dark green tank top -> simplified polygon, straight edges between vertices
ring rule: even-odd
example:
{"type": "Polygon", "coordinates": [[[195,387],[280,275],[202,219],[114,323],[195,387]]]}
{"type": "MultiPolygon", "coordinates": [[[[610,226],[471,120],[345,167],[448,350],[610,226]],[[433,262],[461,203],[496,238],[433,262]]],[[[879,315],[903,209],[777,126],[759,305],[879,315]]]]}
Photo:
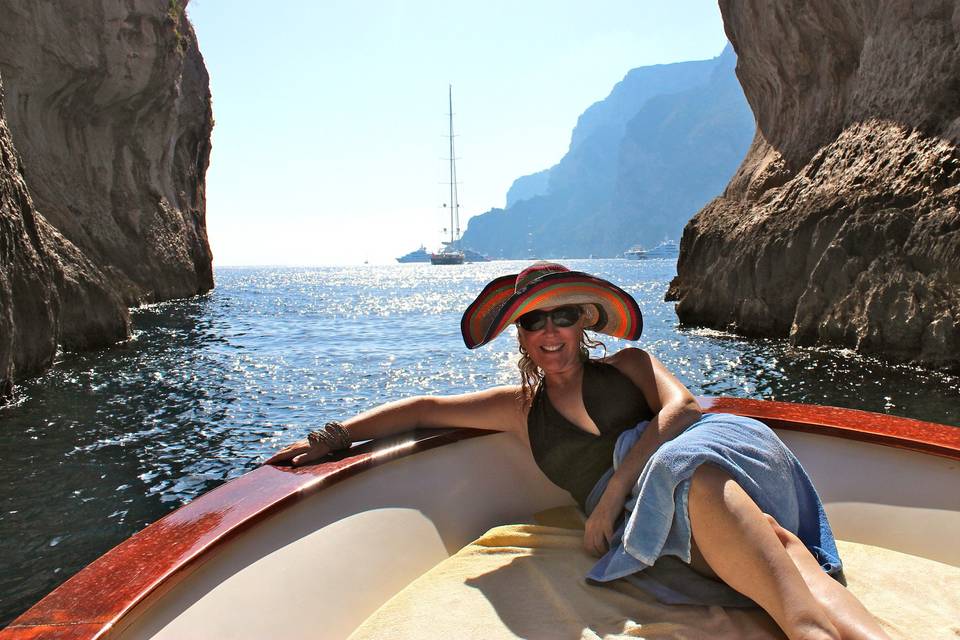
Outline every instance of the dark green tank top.
{"type": "Polygon", "coordinates": [[[541,383],[536,392],[528,416],[528,431],[531,449],[537,464],[550,480],[570,493],[582,508],[594,485],[612,465],[612,455],[617,438],[621,433],[642,421],[651,419],[653,414],[639,388],[613,365],[597,361],[587,361],[584,366],[582,390],[585,409],[600,431],[599,436],[585,431],[562,416],[550,403],[545,385],[541,383]]]}

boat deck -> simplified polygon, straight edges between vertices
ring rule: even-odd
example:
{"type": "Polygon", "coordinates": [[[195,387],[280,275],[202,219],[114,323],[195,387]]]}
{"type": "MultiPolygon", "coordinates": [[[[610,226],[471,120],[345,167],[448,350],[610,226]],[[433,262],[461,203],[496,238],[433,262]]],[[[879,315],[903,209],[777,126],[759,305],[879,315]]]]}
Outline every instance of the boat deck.
{"type": "MultiPolygon", "coordinates": [[[[527,449],[512,436],[471,430],[424,430],[387,441],[356,446],[344,457],[301,469],[263,467],[212,491],[147,528],[87,567],[0,633],[0,639],[49,637],[64,638],[192,638],[202,628],[208,637],[265,637],[283,635],[277,624],[292,632],[323,618],[330,637],[344,637],[404,586],[496,525],[526,522],[539,510],[570,503],[569,496],[549,483],[537,469],[527,449]],[[263,616],[265,610],[284,614],[263,616]]],[[[960,529],[960,429],[856,411],[731,399],[703,399],[709,410],[751,415],[770,423],[801,459],[821,493],[837,537],[960,566],[960,549],[953,538],[960,529]]]]}

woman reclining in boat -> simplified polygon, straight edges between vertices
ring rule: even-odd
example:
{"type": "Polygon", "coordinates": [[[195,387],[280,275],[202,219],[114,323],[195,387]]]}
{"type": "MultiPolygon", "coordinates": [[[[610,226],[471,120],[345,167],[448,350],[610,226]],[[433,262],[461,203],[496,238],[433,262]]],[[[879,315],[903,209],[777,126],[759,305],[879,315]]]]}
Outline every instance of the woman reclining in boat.
{"type": "Polygon", "coordinates": [[[722,414],[703,415],[694,396],[653,355],[631,347],[601,359],[590,359],[588,349],[601,345],[585,334],[585,329],[635,341],[641,335],[642,317],[635,299],[611,282],[552,263],[540,263],[490,282],[465,312],[460,326],[468,349],[487,344],[511,324],[518,326],[521,384],[447,397],[415,397],[385,404],[340,423],[334,422],[272,456],[267,463],[301,465],[314,462],[356,440],[374,439],[418,427],[468,427],[512,432],[528,444],[537,463],[551,481],[570,492],[587,514],[583,547],[600,559],[587,577],[596,584],[626,578],[666,603],[762,607],[790,638],[887,638],[875,620],[843,585],[840,559],[819,498],[796,458],[765,425],[752,419],[722,414]]]}

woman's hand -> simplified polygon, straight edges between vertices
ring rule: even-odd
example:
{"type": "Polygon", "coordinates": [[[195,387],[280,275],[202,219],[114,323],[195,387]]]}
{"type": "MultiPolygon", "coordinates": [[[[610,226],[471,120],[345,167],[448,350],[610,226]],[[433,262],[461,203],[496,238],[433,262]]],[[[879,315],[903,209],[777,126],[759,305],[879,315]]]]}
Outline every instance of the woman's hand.
{"type": "Polygon", "coordinates": [[[330,452],[329,448],[320,443],[312,445],[306,440],[300,440],[284,448],[266,460],[264,464],[299,466],[313,462],[320,459],[325,456],[330,452]]]}
{"type": "Polygon", "coordinates": [[[623,500],[618,498],[609,491],[605,491],[599,502],[586,521],[583,545],[586,551],[598,558],[608,551],[613,537],[615,524],[623,509],[623,500]]]}

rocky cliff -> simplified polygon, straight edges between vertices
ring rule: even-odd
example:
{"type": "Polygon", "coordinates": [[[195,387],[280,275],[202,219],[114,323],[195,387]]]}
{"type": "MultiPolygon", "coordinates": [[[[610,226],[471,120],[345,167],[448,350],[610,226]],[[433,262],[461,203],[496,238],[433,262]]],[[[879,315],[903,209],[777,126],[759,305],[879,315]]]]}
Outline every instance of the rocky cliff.
{"type": "Polygon", "coordinates": [[[686,221],[724,186],[746,151],[756,124],[734,74],[735,57],[731,48],[715,59],[636,68],[615,86],[607,98],[591,106],[581,116],[572,134],[569,151],[555,167],[517,180],[507,195],[507,210],[496,209],[471,218],[463,239],[464,245],[496,257],[619,255],[633,244],[654,245],[665,237],[677,238],[686,221]]]}
{"type": "Polygon", "coordinates": [[[2,100],[2,78],[0,78],[0,400],[10,394],[14,372],[50,363],[56,346],[55,335],[58,300],[48,265],[36,215],[24,182],[19,158],[14,147],[5,121],[2,100]]]}
{"type": "Polygon", "coordinates": [[[0,73],[5,91],[4,163],[2,168],[3,280],[0,288],[0,379],[8,389],[10,382],[48,366],[57,344],[69,349],[91,348],[114,342],[129,334],[128,305],[193,295],[213,287],[211,256],[206,234],[204,180],[209,158],[212,123],[208,77],[192,30],[179,0],[86,0],[64,3],[47,0],[0,0],[0,73]]]}
{"type": "Polygon", "coordinates": [[[960,369],[960,71],[960,0],[785,0],[781,2],[720,0],[726,32],[738,55],[737,74],[757,120],[757,132],[748,154],[724,192],[694,217],[684,230],[678,272],[668,294],[682,322],[726,328],[750,335],[787,337],[799,344],[829,343],[929,366],[960,369]]]}

